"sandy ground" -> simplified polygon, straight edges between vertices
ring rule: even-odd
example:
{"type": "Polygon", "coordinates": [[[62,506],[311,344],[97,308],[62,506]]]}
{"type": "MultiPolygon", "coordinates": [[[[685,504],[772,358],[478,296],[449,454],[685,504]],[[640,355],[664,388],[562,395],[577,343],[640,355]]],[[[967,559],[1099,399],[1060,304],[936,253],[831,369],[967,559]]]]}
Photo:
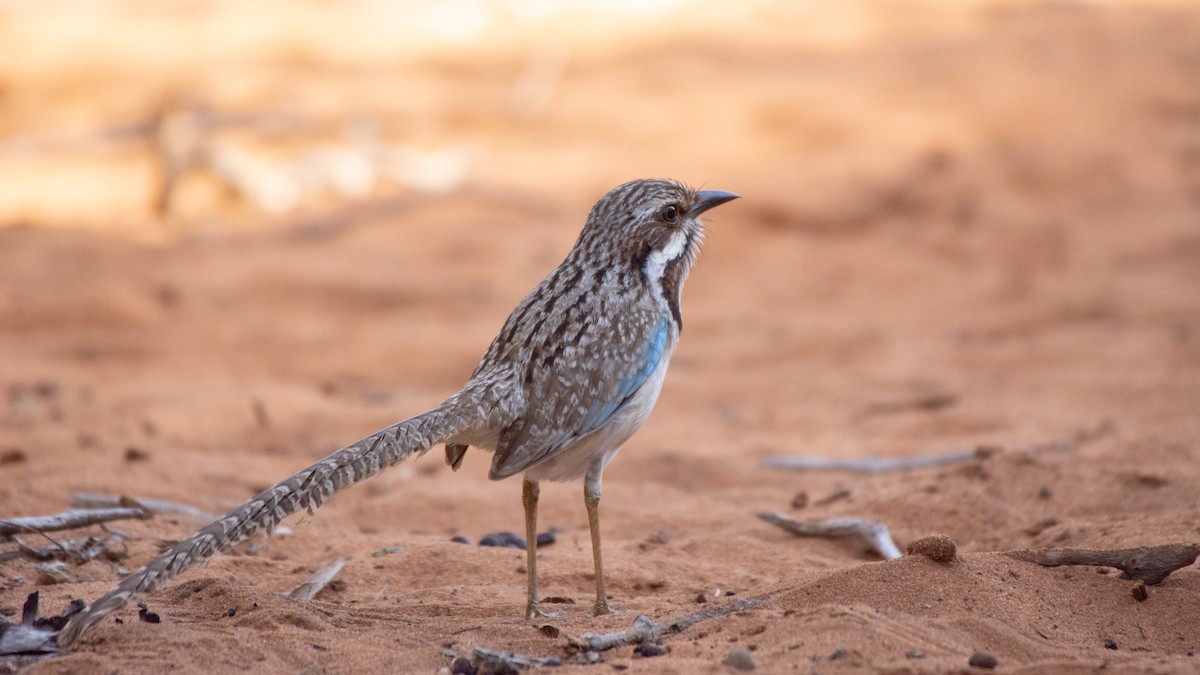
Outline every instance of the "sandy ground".
{"type": "MultiPolygon", "coordinates": [[[[1001,552],[1050,546],[1107,548],[1200,541],[1200,11],[1183,3],[762,3],[741,9],[669,3],[651,13],[600,12],[585,5],[518,17],[508,5],[449,18],[421,4],[402,16],[381,5],[168,4],[125,2],[0,4],[0,237],[0,511],[7,516],[58,513],[76,490],[166,499],[219,513],[343,444],[438,403],[462,384],[509,310],[568,251],[590,203],[619,181],[658,174],[746,196],[711,215],[706,248],[684,294],[685,332],[655,414],[606,472],[602,523],[613,616],[589,617],[593,577],[580,485],[544,485],[541,522],[559,535],[541,554],[542,594],[572,599],[550,623],[572,633],[626,629],[639,614],[662,621],[735,599],[772,595],[759,605],[664,639],[665,655],[642,659],[628,646],[562,672],[723,672],[728,653],[745,648],[760,672],[964,672],[975,650],[993,655],[1001,672],[1200,671],[1200,568],[1183,568],[1137,602],[1130,582],[1108,568],[1038,568],[1001,552]],[[377,141],[460,158],[436,191],[392,180],[350,199],[316,191],[287,212],[269,213],[200,172],[187,178],[169,219],[155,214],[156,164],[143,130],[164,101],[186,100],[226,116],[299,118],[298,130],[231,125],[214,133],[278,161],[320,147],[351,147],[361,126],[377,141]],[[900,544],[938,532],[957,542],[960,559],[945,565],[915,555],[884,563],[851,542],[797,538],[754,517],[776,509],[802,519],[853,515],[886,522],[900,544]],[[761,460],[777,455],[910,457],[981,446],[1002,449],[969,464],[874,475],[765,469],[761,460]],[[1073,448],[1028,452],[1030,446],[1074,440],[1073,448]]],[[[470,454],[457,474],[435,452],[349,491],[252,554],[223,555],[145,599],[162,623],[141,623],[133,607],[98,626],[75,653],[36,664],[28,672],[433,672],[476,647],[562,657],[564,642],[523,621],[524,552],[451,542],[522,527],[519,482],[486,480],[487,455],[470,454]],[[349,559],[336,584],[305,605],[279,596],[338,555],[349,559]]],[[[29,591],[40,590],[44,613],[103,594],[121,574],[103,561],[66,568],[77,583],[39,585],[32,561],[1,563],[0,613],[15,617],[29,591]]],[[[129,570],[204,523],[182,515],[126,524],[129,570]]]]}

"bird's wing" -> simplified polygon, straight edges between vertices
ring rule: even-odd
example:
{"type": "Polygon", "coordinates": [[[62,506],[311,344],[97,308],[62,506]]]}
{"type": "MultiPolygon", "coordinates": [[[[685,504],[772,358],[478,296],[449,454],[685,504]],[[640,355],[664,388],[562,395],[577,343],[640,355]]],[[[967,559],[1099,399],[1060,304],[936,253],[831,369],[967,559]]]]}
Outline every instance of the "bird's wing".
{"type": "Polygon", "coordinates": [[[491,478],[498,479],[519,473],[565,449],[602,427],[620,412],[652,375],[666,356],[670,337],[670,323],[666,317],[619,312],[587,323],[546,333],[547,340],[532,350],[525,366],[524,385],[528,404],[524,415],[502,432],[491,469],[491,478]]]}

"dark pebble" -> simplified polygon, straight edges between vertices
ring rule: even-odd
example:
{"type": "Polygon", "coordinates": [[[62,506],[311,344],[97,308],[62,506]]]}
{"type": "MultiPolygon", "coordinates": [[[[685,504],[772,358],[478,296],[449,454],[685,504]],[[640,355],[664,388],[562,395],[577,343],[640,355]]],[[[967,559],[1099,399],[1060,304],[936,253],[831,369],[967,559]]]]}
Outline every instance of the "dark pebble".
{"type": "Polygon", "coordinates": [[[35,393],[43,398],[54,398],[60,393],[61,389],[60,385],[56,382],[51,380],[42,380],[35,383],[34,388],[35,393]]]}
{"type": "Polygon", "coordinates": [[[458,656],[452,661],[451,668],[452,675],[476,675],[477,669],[470,660],[462,656],[458,656]]]}
{"type": "Polygon", "coordinates": [[[233,617],[235,616],[237,612],[236,608],[231,607],[226,610],[226,615],[229,617],[233,617]]]}
{"type": "Polygon", "coordinates": [[[538,547],[543,547],[556,543],[556,534],[552,531],[547,531],[538,534],[536,538],[536,543],[538,547]]]}
{"type": "Polygon", "coordinates": [[[469,545],[471,541],[466,537],[461,535],[457,535],[451,538],[451,542],[469,545]]]}
{"type": "Polygon", "coordinates": [[[969,666],[977,668],[988,669],[993,669],[997,667],[999,661],[993,656],[985,652],[975,651],[970,657],[968,661],[969,666]]]}
{"type": "Polygon", "coordinates": [[[153,624],[157,624],[161,623],[161,617],[156,613],[148,610],[148,606],[144,603],[138,603],[139,611],[139,619],[144,622],[153,624]]]}
{"type": "Polygon", "coordinates": [[[1144,582],[1140,582],[1132,588],[1132,596],[1139,602],[1144,602],[1149,598],[1148,590],[1144,582]]]}
{"type": "Polygon", "coordinates": [[[130,445],[125,451],[124,458],[125,462],[142,462],[150,460],[150,454],[144,450],[130,445]]]}
{"type": "Polygon", "coordinates": [[[518,536],[514,533],[510,532],[489,533],[482,537],[479,542],[479,546],[492,547],[507,547],[516,548],[524,550],[526,547],[525,539],[518,536]]]}
{"type": "Polygon", "coordinates": [[[1110,639],[1106,639],[1103,644],[1106,649],[1113,650],[1118,650],[1118,645],[1114,640],[1110,639]]]}

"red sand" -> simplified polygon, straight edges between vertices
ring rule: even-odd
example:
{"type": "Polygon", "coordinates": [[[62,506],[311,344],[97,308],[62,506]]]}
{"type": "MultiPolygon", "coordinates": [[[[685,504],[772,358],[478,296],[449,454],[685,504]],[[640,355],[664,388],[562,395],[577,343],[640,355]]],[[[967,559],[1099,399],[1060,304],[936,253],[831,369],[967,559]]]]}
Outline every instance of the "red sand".
{"type": "MultiPolygon", "coordinates": [[[[746,196],[712,214],[705,251],[684,294],[685,333],[654,416],[607,471],[602,512],[612,616],[590,618],[591,559],[580,485],[543,486],[541,523],[562,529],[541,557],[542,594],[573,599],[551,623],[572,633],[626,629],[640,613],[658,621],[696,611],[698,594],[775,595],[757,608],[701,624],[665,640],[666,656],[636,659],[627,646],[561,672],[719,672],[730,650],[748,648],[759,671],[965,671],[973,651],[993,654],[1003,672],[1198,671],[1200,662],[1200,569],[1180,569],[1140,603],[1112,569],[1034,567],[998,552],[1047,546],[1109,548],[1200,540],[1200,12],[1184,4],[1012,3],[882,6],[867,2],[755,9],[737,17],[687,8],[648,17],[584,19],[567,14],[462,46],[392,47],[383,25],[357,43],[316,8],[280,18],[263,9],[222,32],[224,4],[183,17],[116,13],[108,30],[73,34],[37,5],[13,10],[0,42],[23,56],[0,68],[0,136],[95,128],[148,115],[169,87],[231,114],[285,104],[313,112],[320,134],[359,114],[382,117],[386,139],[428,148],[461,140],[473,149],[467,182],[443,196],[384,189],[350,203],[327,200],[285,217],[267,216],[198,181],[177,223],[158,223],[150,210],[153,162],[145,147],[0,151],[0,452],[0,511],[11,516],[63,511],[73,490],[161,498],[220,512],[335,448],[438,402],[463,382],[511,307],[566,254],[591,203],[615,183],[661,174],[746,196]],[[799,539],[754,518],[769,509],[811,519],[850,515],[885,521],[900,542],[939,532],[956,540],[961,560],[945,566],[917,556],[881,563],[848,542],[799,539]],[[763,469],[768,455],[912,457],[985,445],[1010,449],[969,465],[876,475],[763,469]],[[531,45],[551,35],[567,55],[564,75],[544,109],[516,117],[505,104],[531,45]],[[1017,448],[1079,437],[1076,449],[1027,454],[1017,448]],[[95,51],[62,49],[47,38],[58,30],[95,51]],[[171,50],[180,35],[195,38],[195,50],[171,50]]],[[[133,607],[97,627],[74,654],[41,662],[28,672],[431,672],[476,647],[561,656],[563,643],[523,621],[524,553],[449,542],[522,527],[519,483],[486,481],[487,456],[472,453],[456,475],[434,453],[345,493],[253,554],[221,556],[146,599],[163,623],[140,623],[133,607]],[[279,596],[337,555],[350,559],[336,585],[305,605],[279,596]]],[[[47,614],[105,592],[121,576],[102,561],[67,568],[80,583],[37,586],[30,561],[4,562],[0,612],[12,617],[35,588],[47,614]]],[[[128,568],[203,524],[181,516],[116,525],[130,534],[128,568]]],[[[281,153],[302,141],[266,142],[281,153]]]]}

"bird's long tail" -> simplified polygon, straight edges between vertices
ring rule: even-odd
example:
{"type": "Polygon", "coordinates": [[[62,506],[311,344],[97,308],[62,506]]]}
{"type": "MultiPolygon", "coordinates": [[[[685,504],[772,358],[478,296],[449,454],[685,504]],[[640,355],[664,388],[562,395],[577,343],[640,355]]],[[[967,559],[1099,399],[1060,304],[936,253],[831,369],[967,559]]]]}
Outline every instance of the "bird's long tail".
{"type": "Polygon", "coordinates": [[[435,445],[467,430],[479,421],[462,414],[464,406],[456,405],[456,397],[436,408],[386,428],[332,454],[264,491],[176,545],[121,581],[115,588],[74,616],[58,635],[59,648],[68,649],[94,624],[129,601],[147,593],[189,568],[229,549],[260,531],[271,532],[284,518],[305,507],[312,513],[330,496],[416,454],[420,455],[435,445]]]}

